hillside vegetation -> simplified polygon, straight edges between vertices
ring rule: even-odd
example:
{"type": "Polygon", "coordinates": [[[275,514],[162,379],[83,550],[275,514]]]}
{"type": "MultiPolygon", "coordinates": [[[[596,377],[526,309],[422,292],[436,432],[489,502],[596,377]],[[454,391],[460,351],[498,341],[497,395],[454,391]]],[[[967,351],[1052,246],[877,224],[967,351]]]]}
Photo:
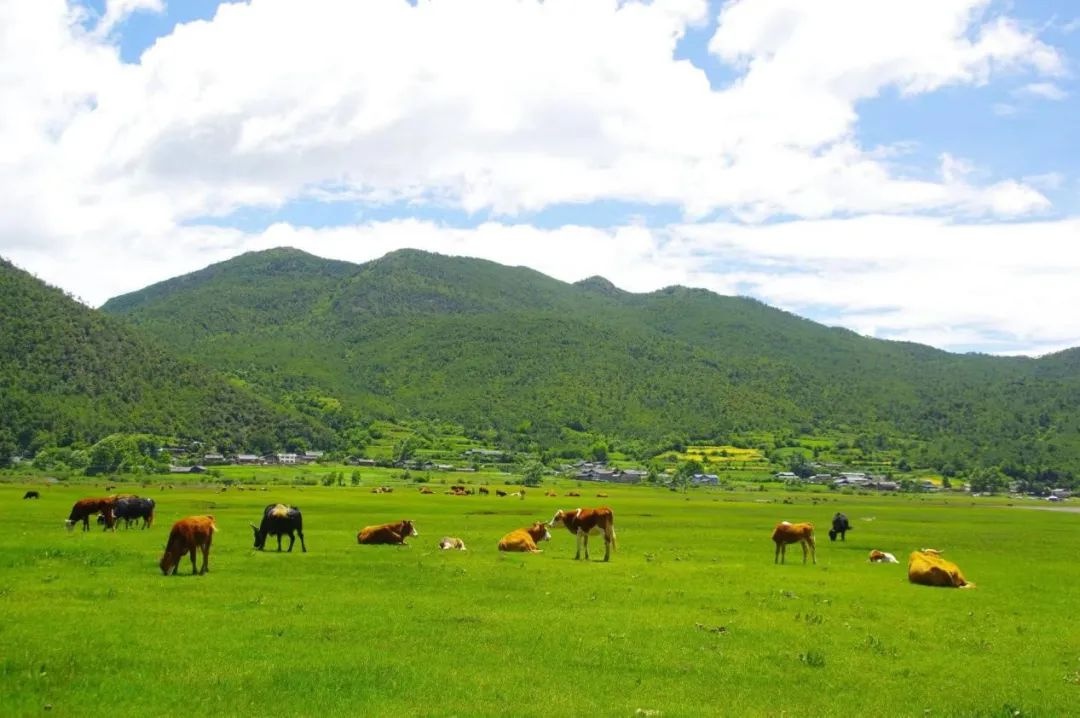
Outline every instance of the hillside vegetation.
{"type": "Polygon", "coordinates": [[[31,453],[48,446],[87,446],[117,432],[135,432],[209,442],[243,444],[263,432],[282,442],[300,436],[311,442],[330,442],[332,434],[309,417],[278,407],[241,386],[237,382],[195,363],[199,352],[184,352],[188,358],[177,358],[174,351],[144,338],[118,320],[86,307],[7,262],[0,259],[0,466],[15,452],[31,453]]]}
{"type": "Polygon", "coordinates": [[[1039,359],[957,355],[915,344],[875,340],[806,320],[750,299],[675,286],[648,294],[625,293],[598,276],[570,285],[525,268],[403,249],[362,266],[323,260],[290,248],[248,254],[107,302],[103,311],[132,324],[181,356],[207,362],[274,400],[294,408],[338,431],[339,445],[350,449],[349,431],[360,418],[454,421],[488,442],[550,455],[599,441],[620,445],[629,454],[643,458],[693,440],[722,444],[763,431],[775,437],[846,435],[868,453],[885,450],[909,465],[932,466],[951,474],[990,466],[1016,478],[1064,481],[1080,468],[1080,384],[1076,351],[1039,359]]]}

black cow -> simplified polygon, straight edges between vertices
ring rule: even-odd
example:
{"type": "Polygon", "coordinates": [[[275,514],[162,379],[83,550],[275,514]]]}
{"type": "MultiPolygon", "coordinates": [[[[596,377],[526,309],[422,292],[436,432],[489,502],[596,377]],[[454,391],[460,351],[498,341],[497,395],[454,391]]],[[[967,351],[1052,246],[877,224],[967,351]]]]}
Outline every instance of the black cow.
{"type": "Polygon", "coordinates": [[[303,551],[307,552],[302,529],[302,516],[300,511],[297,507],[280,504],[266,505],[260,527],[251,524],[254,534],[254,549],[264,550],[266,538],[269,533],[277,536],[278,551],[281,551],[281,543],[282,535],[287,534],[290,540],[288,551],[292,552],[294,544],[294,532],[299,535],[303,551]]]}
{"type": "Polygon", "coordinates": [[[842,541],[846,541],[845,533],[852,529],[848,519],[844,513],[837,512],[832,519],[832,528],[828,533],[831,541],[835,541],[838,535],[842,541]]]}
{"type": "Polygon", "coordinates": [[[40,495],[38,491],[34,490],[29,490],[24,493],[23,499],[39,499],[40,495]]]}
{"type": "Polygon", "coordinates": [[[127,529],[132,523],[142,519],[144,529],[152,526],[154,517],[155,501],[151,498],[142,498],[134,496],[118,498],[113,508],[114,518],[117,522],[123,520],[127,529]]]}

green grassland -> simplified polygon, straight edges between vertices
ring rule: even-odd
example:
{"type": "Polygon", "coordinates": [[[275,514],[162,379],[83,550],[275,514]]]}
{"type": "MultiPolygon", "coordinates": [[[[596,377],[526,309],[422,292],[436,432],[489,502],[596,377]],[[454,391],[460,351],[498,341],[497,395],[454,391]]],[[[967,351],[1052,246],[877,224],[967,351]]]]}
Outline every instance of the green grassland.
{"type": "Polygon", "coordinates": [[[1080,636],[1073,619],[1080,591],[1075,568],[1080,549],[1079,514],[1011,508],[1006,500],[937,495],[841,496],[831,493],[740,492],[700,489],[684,493],[653,488],[584,485],[580,500],[563,496],[576,483],[552,484],[558,498],[530,488],[525,499],[423,494],[399,481],[393,494],[375,495],[368,488],[393,479],[366,471],[361,487],[269,485],[227,489],[176,482],[133,489],[158,501],[157,523],[149,530],[66,532],[61,524],[76,497],[103,493],[101,484],[36,484],[41,500],[22,501],[25,483],[0,486],[0,715],[119,715],[502,716],[1069,715],[1080,705],[1080,636]],[[599,540],[591,561],[573,561],[574,538],[559,528],[539,555],[505,555],[494,550],[500,535],[564,508],[599,504],[598,490],[615,512],[619,548],[605,565],[599,540]],[[157,567],[170,523],[184,515],[213,513],[219,527],[206,576],[192,577],[186,558],[177,577],[163,577],[157,567]],[[922,545],[943,548],[979,588],[957,591],[908,584],[904,565],[868,565],[871,547],[905,556],[922,545]],[[296,503],[304,513],[308,553],[253,552],[250,528],[268,502],[296,503]],[[771,527],[781,519],[814,521],[820,531],[818,565],[802,565],[797,546],[786,565],[774,566],[771,527]],[[355,534],[363,525],[413,518],[421,535],[404,547],[357,546],[355,534]],[[855,527],[845,543],[829,543],[824,530],[836,510],[845,510],[855,527]],[[443,534],[464,538],[468,552],[439,552],[434,545],[443,534]]]}

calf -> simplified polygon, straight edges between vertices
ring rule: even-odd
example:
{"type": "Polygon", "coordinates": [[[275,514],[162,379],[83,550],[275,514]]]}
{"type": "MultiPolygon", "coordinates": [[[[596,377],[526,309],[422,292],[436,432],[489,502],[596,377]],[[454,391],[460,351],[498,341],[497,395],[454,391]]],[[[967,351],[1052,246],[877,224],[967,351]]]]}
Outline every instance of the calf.
{"type": "Polygon", "coordinates": [[[407,545],[405,540],[408,536],[419,536],[411,520],[403,520],[398,522],[374,526],[369,526],[362,529],[357,535],[358,544],[390,544],[407,545]]]}
{"type": "Polygon", "coordinates": [[[816,564],[816,546],[814,536],[814,526],[810,523],[792,523],[784,521],[776,525],[771,539],[776,543],[774,562],[785,563],[786,545],[793,543],[800,543],[803,551],[803,563],[806,563],[808,549],[813,559],[813,563],[816,564]]]}
{"type": "Polygon", "coordinates": [[[870,551],[869,558],[869,562],[874,563],[889,563],[896,564],[898,561],[893,554],[875,549],[870,551]]]}
{"type": "Polygon", "coordinates": [[[254,533],[254,548],[263,551],[268,534],[274,534],[277,539],[277,550],[281,552],[281,541],[283,535],[288,535],[290,540],[288,552],[293,550],[295,540],[294,532],[299,535],[303,552],[307,552],[303,532],[303,524],[302,515],[298,507],[279,504],[266,505],[260,526],[250,525],[254,533]]]}
{"type": "Polygon", "coordinates": [[[522,552],[539,553],[543,551],[537,548],[537,542],[542,540],[547,541],[551,538],[546,525],[542,522],[535,522],[531,526],[515,530],[502,537],[498,544],[498,550],[506,552],[522,552]]]}
{"type": "Polygon", "coordinates": [[[23,500],[30,499],[39,499],[40,495],[38,491],[34,490],[29,490],[24,493],[23,500]]]}
{"type": "Polygon", "coordinates": [[[439,543],[439,548],[443,550],[466,550],[466,547],[464,543],[460,538],[452,537],[443,537],[439,543]]]}
{"type": "Polygon", "coordinates": [[[179,563],[185,553],[189,554],[192,566],[192,575],[196,575],[196,551],[201,550],[203,558],[201,570],[197,571],[201,575],[208,572],[208,557],[212,541],[213,533],[217,531],[213,516],[193,516],[181,519],[172,526],[164,552],[159,564],[163,575],[177,575],[179,563]]]}
{"type": "Polygon", "coordinates": [[[832,519],[832,526],[828,533],[831,541],[835,541],[838,535],[842,541],[846,541],[846,532],[852,529],[848,519],[844,513],[837,512],[832,519]]]}
{"type": "Polygon", "coordinates": [[[125,523],[125,528],[129,528],[132,523],[141,519],[143,523],[142,528],[148,528],[152,526],[154,517],[155,501],[151,498],[142,498],[134,496],[117,497],[114,507],[114,519],[118,522],[122,519],[125,523]]]}
{"type": "Polygon", "coordinates": [[[931,586],[966,588],[974,588],[975,584],[967,581],[956,564],[943,558],[938,551],[930,549],[912,552],[909,557],[908,570],[909,581],[913,583],[931,586]]]}
{"type": "Polygon", "coordinates": [[[82,521],[84,531],[89,531],[89,517],[101,512],[106,530],[114,528],[113,506],[116,499],[110,497],[104,498],[86,498],[76,501],[65,524],[69,531],[73,530],[75,524],[82,521]]]}
{"type": "Polygon", "coordinates": [[[609,561],[611,549],[615,547],[616,541],[613,514],[612,510],[606,506],[590,509],[579,508],[571,511],[558,510],[548,525],[553,527],[562,524],[573,534],[577,537],[577,552],[574,559],[579,561],[584,546],[585,560],[589,560],[588,543],[589,534],[603,533],[605,544],[605,554],[604,561],[609,561]]]}

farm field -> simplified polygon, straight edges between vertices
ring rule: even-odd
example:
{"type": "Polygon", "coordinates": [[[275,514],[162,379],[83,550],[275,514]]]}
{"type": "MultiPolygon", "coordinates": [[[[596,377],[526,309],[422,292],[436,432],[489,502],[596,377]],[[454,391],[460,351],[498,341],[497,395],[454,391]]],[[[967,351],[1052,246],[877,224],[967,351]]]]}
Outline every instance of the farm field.
{"type": "Polygon", "coordinates": [[[104,493],[98,484],[35,485],[42,499],[22,501],[25,484],[0,484],[0,616],[0,715],[191,715],[670,716],[737,715],[1054,716],[1072,714],[1080,701],[1080,633],[1073,620],[1080,592],[1075,563],[1080,550],[1080,513],[1025,510],[959,496],[849,496],[696,490],[686,494],[645,487],[584,486],[580,500],[529,488],[526,499],[421,494],[400,483],[393,494],[372,494],[367,476],[361,487],[271,486],[265,491],[119,486],[158,501],[156,524],[149,530],[66,532],[62,524],[76,498],[104,493]],[[593,539],[593,561],[574,562],[574,537],[560,527],[538,555],[499,554],[494,545],[503,534],[564,509],[604,504],[614,509],[619,548],[605,565],[602,540],[593,539]],[[208,575],[192,577],[186,557],[176,577],[163,577],[157,566],[171,522],[184,515],[212,513],[218,524],[208,575]],[[257,523],[264,505],[281,500],[303,510],[308,552],[252,551],[251,521],[257,523]],[[979,588],[957,591],[914,586],[906,581],[906,555],[923,545],[941,548],[979,588]],[[818,565],[803,565],[797,545],[789,550],[787,565],[773,565],[772,525],[784,520],[810,520],[818,526],[818,565]],[[357,546],[356,533],[364,525],[413,518],[420,534],[405,547],[357,546]],[[828,542],[828,521],[837,509],[846,512],[854,527],[843,544],[828,542]],[[865,558],[872,547],[896,553],[901,565],[869,565],[865,558]],[[444,534],[464,538],[468,552],[440,552],[435,545],[444,534]]]}

